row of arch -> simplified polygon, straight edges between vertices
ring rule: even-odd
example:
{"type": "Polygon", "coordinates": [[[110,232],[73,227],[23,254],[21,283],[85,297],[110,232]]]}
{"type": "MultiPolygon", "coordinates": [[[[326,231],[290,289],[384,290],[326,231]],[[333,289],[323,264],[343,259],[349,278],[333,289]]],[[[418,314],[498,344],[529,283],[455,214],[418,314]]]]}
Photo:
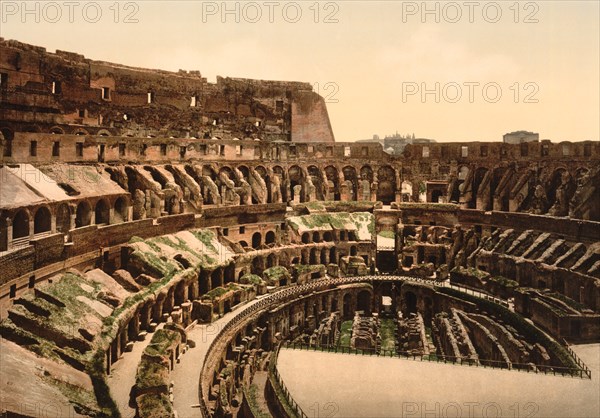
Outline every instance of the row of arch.
{"type": "Polygon", "coordinates": [[[33,235],[51,232],[68,233],[71,229],[96,224],[96,225],[125,222],[129,220],[129,210],[130,204],[127,196],[118,196],[111,205],[109,198],[101,198],[94,202],[86,200],[81,200],[77,204],[64,202],[54,206],[43,205],[32,208],[22,208],[15,211],[11,217],[9,213],[2,215],[3,228],[12,225],[12,239],[19,239],[33,235]]]}

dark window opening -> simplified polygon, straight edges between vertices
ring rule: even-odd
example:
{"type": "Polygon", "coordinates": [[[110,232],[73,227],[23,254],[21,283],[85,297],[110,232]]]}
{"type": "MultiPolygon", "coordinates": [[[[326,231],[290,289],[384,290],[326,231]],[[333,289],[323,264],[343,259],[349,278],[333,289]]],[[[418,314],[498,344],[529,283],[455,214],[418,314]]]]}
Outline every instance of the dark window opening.
{"type": "Polygon", "coordinates": [[[12,284],[10,287],[10,290],[9,297],[12,299],[16,297],[16,291],[17,289],[16,284],[12,284]]]}
{"type": "Polygon", "coordinates": [[[443,145],[441,148],[441,156],[443,157],[447,157],[448,155],[448,147],[447,145],[443,145]]]}
{"type": "Polygon", "coordinates": [[[223,236],[228,236],[229,234],[229,229],[227,228],[223,228],[222,231],[223,236]]]}
{"type": "Polygon", "coordinates": [[[179,149],[179,154],[181,159],[183,159],[185,156],[187,151],[187,147],[183,146],[180,146],[179,149]]]}
{"type": "Polygon", "coordinates": [[[105,100],[110,100],[110,88],[106,87],[102,87],[102,99],[105,100]]]}
{"type": "Polygon", "coordinates": [[[239,233],[241,234],[245,233],[245,226],[240,226],[239,229],[239,233]]]}
{"type": "Polygon", "coordinates": [[[12,139],[5,139],[3,154],[4,157],[11,157],[12,155],[12,139]]]}
{"type": "Polygon", "coordinates": [[[84,118],[85,116],[85,109],[80,109],[78,112],[80,118],[84,118]]]}
{"type": "Polygon", "coordinates": [[[488,156],[488,146],[484,145],[483,144],[480,148],[480,156],[484,157],[488,156]]]}
{"type": "Polygon", "coordinates": [[[79,157],[83,157],[83,152],[84,144],[79,142],[77,143],[76,144],[76,156],[79,157]]]}
{"type": "Polygon", "coordinates": [[[160,152],[161,156],[166,156],[167,152],[167,144],[160,144],[160,152]]]}
{"type": "Polygon", "coordinates": [[[29,279],[28,286],[30,289],[35,287],[35,276],[30,276],[29,279]]]}
{"type": "Polygon", "coordinates": [[[30,156],[37,156],[37,141],[31,141],[30,146],[30,156]]]}
{"type": "Polygon", "coordinates": [[[60,155],[60,145],[59,141],[55,141],[53,142],[52,151],[52,157],[59,157],[60,155]]]}
{"type": "Polygon", "coordinates": [[[277,100],[276,103],[276,112],[282,112],[283,110],[283,101],[281,100],[277,100]]]}
{"type": "Polygon", "coordinates": [[[8,85],[8,74],[6,73],[0,73],[0,88],[3,89],[7,89],[8,85]]]}
{"type": "Polygon", "coordinates": [[[548,156],[549,154],[549,148],[548,144],[543,144],[542,147],[541,152],[541,156],[548,156]]]}
{"type": "Polygon", "coordinates": [[[140,153],[143,157],[144,156],[146,155],[146,151],[148,147],[148,145],[146,144],[142,144],[141,147],[140,153]]]}
{"type": "Polygon", "coordinates": [[[119,155],[120,157],[124,157],[126,153],[126,144],[124,143],[119,143],[119,155]]]}
{"type": "Polygon", "coordinates": [[[57,81],[53,81],[52,84],[52,94],[61,94],[62,92],[61,82],[57,81]]]}

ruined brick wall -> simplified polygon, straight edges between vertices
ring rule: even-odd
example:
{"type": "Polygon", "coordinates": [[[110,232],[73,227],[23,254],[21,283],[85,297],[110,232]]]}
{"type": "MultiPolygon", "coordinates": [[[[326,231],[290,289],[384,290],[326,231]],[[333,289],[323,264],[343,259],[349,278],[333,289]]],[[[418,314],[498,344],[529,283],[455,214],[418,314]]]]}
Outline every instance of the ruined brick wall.
{"type": "MultiPolygon", "coordinates": [[[[61,51],[49,53],[45,49],[10,40],[0,39],[0,74],[2,72],[0,125],[5,137],[16,132],[42,132],[137,136],[162,136],[230,139],[251,137],[266,140],[296,140],[291,127],[296,126],[305,136],[315,125],[329,126],[329,122],[324,103],[308,83],[277,81],[268,81],[218,77],[216,83],[210,83],[197,71],[172,72],[137,68],[87,59],[82,55],[61,51]],[[299,91],[310,93],[319,104],[315,109],[305,109],[298,120],[294,120],[292,106],[299,91]]],[[[314,131],[310,137],[315,141],[334,141],[330,126],[329,130],[314,131]]]]}
{"type": "Polygon", "coordinates": [[[325,100],[317,94],[311,91],[300,91],[295,94],[292,104],[292,137],[295,142],[334,142],[334,137],[327,111],[325,100]]]}

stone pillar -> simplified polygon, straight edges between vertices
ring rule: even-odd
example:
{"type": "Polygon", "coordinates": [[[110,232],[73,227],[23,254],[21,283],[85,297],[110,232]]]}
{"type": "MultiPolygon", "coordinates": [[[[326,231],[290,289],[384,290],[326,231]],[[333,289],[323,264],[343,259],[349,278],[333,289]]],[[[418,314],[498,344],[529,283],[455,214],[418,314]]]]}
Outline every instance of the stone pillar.
{"type": "Polygon", "coordinates": [[[56,233],[57,231],[57,219],[55,214],[53,213],[51,213],[51,230],[50,228],[51,233],[56,233]]]}
{"type": "Polygon", "coordinates": [[[13,234],[13,230],[12,219],[8,217],[6,219],[6,244],[7,250],[13,249],[12,248],[13,234]]]}
{"type": "Polygon", "coordinates": [[[192,303],[188,301],[185,302],[181,304],[182,322],[183,326],[186,327],[190,325],[192,314],[191,316],[192,310],[192,303]]]}
{"type": "Polygon", "coordinates": [[[32,216],[30,216],[29,221],[29,237],[30,239],[34,237],[34,224],[35,226],[34,217],[32,216]]]}

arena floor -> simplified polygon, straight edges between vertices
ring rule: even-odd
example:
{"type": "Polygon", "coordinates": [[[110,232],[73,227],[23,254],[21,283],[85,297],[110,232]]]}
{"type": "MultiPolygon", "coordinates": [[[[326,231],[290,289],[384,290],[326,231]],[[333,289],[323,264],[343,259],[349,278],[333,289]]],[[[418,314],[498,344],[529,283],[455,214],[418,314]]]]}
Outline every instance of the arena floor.
{"type": "Polygon", "coordinates": [[[399,359],[282,349],[279,356],[278,369],[289,391],[308,416],[344,418],[349,417],[558,417],[600,417],[600,343],[572,347],[592,371],[592,380],[510,371],[399,359]]]}

